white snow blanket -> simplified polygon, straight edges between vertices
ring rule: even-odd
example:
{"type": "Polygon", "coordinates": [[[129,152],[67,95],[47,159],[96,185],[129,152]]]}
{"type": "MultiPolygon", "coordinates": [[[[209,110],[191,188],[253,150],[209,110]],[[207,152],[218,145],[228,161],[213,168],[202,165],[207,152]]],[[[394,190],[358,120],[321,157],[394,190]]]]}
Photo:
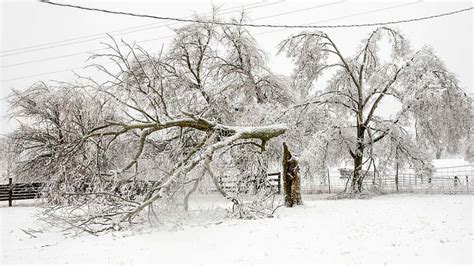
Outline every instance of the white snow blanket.
{"type": "MultiPolygon", "coordinates": [[[[458,263],[472,265],[473,243],[473,197],[466,195],[404,195],[379,196],[371,199],[351,200],[327,200],[317,196],[306,196],[303,207],[278,209],[276,219],[248,220],[227,219],[208,211],[196,216],[183,217],[174,226],[119,232],[98,236],[86,235],[76,236],[63,234],[56,228],[44,228],[34,217],[35,208],[31,206],[0,207],[1,223],[1,265],[21,263],[61,264],[70,263],[93,263],[123,265],[149,263],[370,263],[458,263]]],[[[221,199],[215,196],[199,196],[192,206],[195,210],[209,208],[221,199]]]]}

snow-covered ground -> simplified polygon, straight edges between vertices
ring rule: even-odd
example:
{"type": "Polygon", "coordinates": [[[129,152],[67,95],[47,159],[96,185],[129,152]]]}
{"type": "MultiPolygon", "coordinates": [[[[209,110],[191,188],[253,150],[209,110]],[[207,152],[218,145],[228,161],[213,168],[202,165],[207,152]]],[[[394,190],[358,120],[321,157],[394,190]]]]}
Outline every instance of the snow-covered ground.
{"type": "Polygon", "coordinates": [[[346,263],[350,262],[359,263],[454,263],[473,264],[473,197],[466,195],[420,195],[407,194],[375,197],[371,199],[345,200],[327,200],[319,196],[305,196],[305,206],[290,209],[284,208],[277,209],[278,218],[255,220],[224,219],[218,210],[211,218],[209,209],[222,200],[215,196],[199,196],[191,207],[195,210],[191,216],[181,217],[175,226],[170,227],[119,232],[99,236],[85,235],[80,236],[64,235],[56,228],[45,229],[34,217],[35,208],[31,206],[0,207],[1,221],[1,256],[0,265],[19,263],[89,263],[112,264],[167,263],[217,263],[221,262],[270,263],[346,263]],[[201,210],[200,214],[196,214],[197,209],[201,210]]]}

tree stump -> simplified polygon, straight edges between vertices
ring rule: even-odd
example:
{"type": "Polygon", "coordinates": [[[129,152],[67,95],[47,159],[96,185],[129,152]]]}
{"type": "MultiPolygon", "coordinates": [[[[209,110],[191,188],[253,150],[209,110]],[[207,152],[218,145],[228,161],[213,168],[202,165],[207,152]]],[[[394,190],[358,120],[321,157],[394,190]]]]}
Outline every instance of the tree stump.
{"type": "Polygon", "coordinates": [[[283,188],[284,194],[285,206],[289,207],[293,207],[295,205],[302,205],[303,203],[300,190],[300,181],[299,168],[297,160],[292,156],[287,147],[286,143],[283,143],[282,162],[282,170],[283,188]]]}

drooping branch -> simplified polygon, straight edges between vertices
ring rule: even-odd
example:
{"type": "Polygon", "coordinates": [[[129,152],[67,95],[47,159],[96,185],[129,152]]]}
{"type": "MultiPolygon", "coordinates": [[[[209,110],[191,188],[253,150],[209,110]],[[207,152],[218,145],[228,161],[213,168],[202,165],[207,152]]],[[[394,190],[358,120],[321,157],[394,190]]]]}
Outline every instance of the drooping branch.
{"type": "Polygon", "coordinates": [[[240,127],[224,125],[219,123],[213,122],[203,118],[193,116],[191,117],[179,118],[164,122],[150,123],[134,123],[112,122],[108,125],[99,127],[83,137],[83,139],[100,136],[107,136],[109,135],[116,136],[124,134],[132,130],[145,130],[140,137],[140,143],[138,153],[135,155],[134,160],[138,158],[143,148],[144,143],[148,135],[154,132],[174,127],[185,128],[190,128],[211,133],[215,133],[221,136],[232,136],[238,134],[240,139],[259,139],[264,143],[272,138],[276,137],[284,133],[287,129],[286,125],[282,124],[268,126],[248,127],[240,127]],[[114,128],[114,130],[109,131],[105,130],[108,128],[114,128]]]}
{"type": "Polygon", "coordinates": [[[217,150],[218,150],[231,145],[239,140],[246,139],[256,139],[267,140],[281,135],[287,130],[287,126],[282,124],[283,125],[279,125],[256,127],[227,127],[220,125],[218,126],[227,128],[233,134],[222,140],[209,146],[187,162],[174,170],[170,176],[162,183],[158,183],[152,188],[151,193],[155,193],[151,197],[132,210],[126,213],[119,221],[119,223],[129,220],[136,215],[142,210],[158,199],[161,198],[163,189],[169,186],[181,175],[190,171],[198,164],[206,159],[211,158],[217,150]]]}
{"type": "Polygon", "coordinates": [[[198,164],[207,158],[211,158],[216,151],[225,147],[228,147],[240,140],[249,140],[253,139],[260,140],[262,144],[260,148],[264,149],[265,143],[269,140],[284,134],[287,129],[287,125],[281,124],[268,126],[244,127],[230,126],[214,122],[204,118],[198,117],[189,114],[185,117],[177,118],[165,122],[147,123],[135,123],[111,122],[106,126],[101,126],[94,129],[88,134],[84,136],[83,140],[96,137],[109,136],[117,137],[131,131],[137,130],[141,130],[137,151],[130,162],[121,170],[114,172],[120,174],[135,165],[143,151],[146,141],[153,133],[172,128],[186,128],[204,132],[215,137],[207,138],[220,140],[212,144],[208,144],[193,152],[187,160],[178,164],[162,182],[158,182],[151,188],[146,200],[125,214],[118,222],[119,223],[129,220],[156,200],[162,196],[163,189],[174,183],[177,178],[190,171],[198,164]]]}

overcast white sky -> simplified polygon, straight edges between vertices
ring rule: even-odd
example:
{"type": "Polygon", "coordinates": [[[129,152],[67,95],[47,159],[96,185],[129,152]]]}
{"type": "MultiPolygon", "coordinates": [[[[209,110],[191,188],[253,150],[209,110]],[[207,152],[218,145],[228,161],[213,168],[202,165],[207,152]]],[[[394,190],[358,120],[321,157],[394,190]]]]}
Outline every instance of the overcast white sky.
{"type": "MultiPolygon", "coordinates": [[[[0,76],[0,98],[6,97],[12,88],[22,89],[39,80],[59,80],[70,81],[74,76],[69,69],[73,69],[79,73],[94,76],[94,72],[82,69],[91,51],[102,48],[100,42],[107,41],[106,32],[130,42],[136,42],[150,50],[157,50],[167,43],[172,32],[170,28],[184,24],[149,19],[105,14],[42,4],[36,1],[10,1],[0,0],[1,17],[0,76]],[[9,65],[38,60],[47,59],[53,57],[59,58],[14,66],[9,65]],[[75,38],[73,45],[63,45],[69,42],[57,42],[75,38]],[[14,49],[35,46],[36,51],[14,49]],[[122,29],[132,28],[125,35],[122,29]],[[52,42],[55,44],[36,46],[52,42]]],[[[412,18],[431,15],[468,7],[473,5],[472,1],[457,2],[453,1],[438,2],[430,1],[383,1],[371,2],[349,1],[284,1],[278,0],[224,1],[68,1],[57,0],[58,2],[73,3],[87,6],[161,16],[187,17],[195,13],[209,13],[212,4],[220,6],[225,18],[235,15],[244,7],[255,23],[282,24],[344,24],[377,22],[412,18]]],[[[398,29],[408,37],[415,49],[430,44],[447,65],[450,70],[457,74],[463,88],[472,93],[473,56],[472,49],[473,42],[472,11],[456,15],[420,22],[398,25],[398,29]]],[[[289,74],[292,67],[283,56],[276,56],[275,46],[287,36],[299,30],[254,29],[252,31],[260,45],[269,55],[271,67],[278,73],[289,74]]],[[[354,29],[335,29],[327,31],[339,45],[343,53],[351,56],[359,43],[374,28],[358,28],[354,29]]],[[[0,134],[12,130],[12,125],[3,116],[7,110],[5,101],[0,101],[0,134]]]]}

